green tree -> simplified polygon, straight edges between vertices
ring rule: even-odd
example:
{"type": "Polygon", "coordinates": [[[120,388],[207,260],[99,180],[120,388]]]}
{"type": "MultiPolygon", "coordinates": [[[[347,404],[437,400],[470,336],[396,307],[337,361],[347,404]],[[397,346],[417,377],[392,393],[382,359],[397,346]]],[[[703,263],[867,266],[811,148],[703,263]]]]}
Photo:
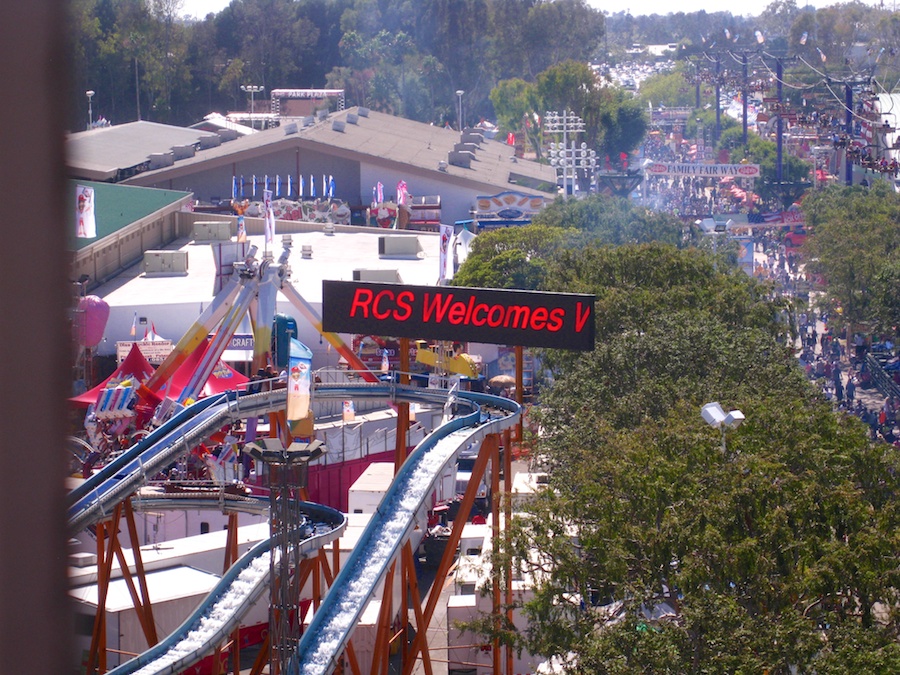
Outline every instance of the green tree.
{"type": "Polygon", "coordinates": [[[646,243],[654,241],[677,245],[681,243],[683,235],[681,222],[675,217],[639,207],[624,199],[596,194],[592,194],[582,199],[572,200],[558,200],[546,207],[534,217],[533,224],[560,227],[574,227],[581,231],[590,242],[599,245],[620,245],[628,243],[646,243]]]}
{"type": "Polygon", "coordinates": [[[639,94],[643,107],[651,106],[657,108],[661,105],[668,107],[693,107],[695,102],[695,90],[693,84],[685,77],[683,65],[674,72],[668,73],[659,73],[651,76],[641,83],[639,94]]]}
{"type": "Polygon", "coordinates": [[[544,287],[547,262],[576,232],[557,227],[531,225],[527,226],[505,228],[483,233],[473,241],[469,255],[453,279],[453,285],[538,290],[544,287]]]}
{"type": "Polygon", "coordinates": [[[543,431],[537,451],[550,475],[550,487],[529,504],[526,517],[516,519],[509,554],[523,576],[534,580],[534,596],[521,606],[530,622],[524,633],[503,637],[542,655],[575,653],[575,673],[673,672],[787,672],[794,666],[805,672],[853,672],[853,664],[875,663],[889,672],[900,666],[893,613],[876,614],[878,603],[895,606],[898,574],[890,553],[897,545],[899,477],[895,449],[871,446],[856,419],[840,417],[809,386],[787,348],[780,347],[781,330],[764,288],[740,273],[719,267],[705,254],[658,245],[569,249],[546,271],[547,288],[595,292],[600,323],[594,352],[553,358],[555,382],[542,393],[538,419],[543,431]],[[746,422],[728,436],[724,454],[719,433],[700,420],[700,407],[712,399],[745,412],[746,422]],[[866,645],[866,657],[850,647],[866,645]]]}
{"type": "Polygon", "coordinates": [[[811,193],[803,202],[810,233],[805,245],[809,270],[823,276],[826,284],[823,304],[839,314],[852,329],[864,323],[874,330],[894,331],[897,288],[889,286],[900,258],[900,230],[896,227],[900,217],[900,196],[882,181],[876,181],[871,188],[835,186],[811,193]]]}

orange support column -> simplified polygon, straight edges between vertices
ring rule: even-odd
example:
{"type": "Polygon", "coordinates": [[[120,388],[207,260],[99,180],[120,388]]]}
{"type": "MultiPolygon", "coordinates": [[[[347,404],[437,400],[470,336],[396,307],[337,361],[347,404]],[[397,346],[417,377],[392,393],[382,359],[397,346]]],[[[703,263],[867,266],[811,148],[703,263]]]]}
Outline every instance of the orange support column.
{"type": "MultiPolygon", "coordinates": [[[[501,595],[500,586],[500,566],[498,562],[500,550],[500,490],[499,481],[500,469],[499,444],[495,443],[491,450],[491,491],[492,513],[492,563],[493,621],[495,632],[500,626],[501,595]]],[[[501,671],[501,658],[499,637],[495,637],[493,641],[492,650],[493,672],[500,675],[501,671]]],[[[507,448],[506,455],[510,454],[507,448]]]]}
{"type": "Polygon", "coordinates": [[[496,453],[499,446],[499,435],[490,433],[483,441],[472,472],[467,488],[460,505],[459,511],[447,542],[445,552],[439,564],[423,615],[423,628],[418,631],[412,642],[411,651],[412,658],[403,666],[403,675],[411,675],[416,655],[427,648],[425,628],[429,625],[439,600],[443,585],[443,581],[447,575],[453,562],[455,551],[459,543],[464,526],[476,497],[477,491],[489,459],[496,453]]]}
{"type": "MultiPolygon", "coordinates": [[[[522,346],[515,346],[516,376],[516,402],[521,406],[524,400],[524,388],[523,384],[524,376],[524,351],[522,346]]],[[[520,445],[523,441],[523,416],[520,414],[516,427],[516,440],[520,445]]]]}
{"type": "MultiPolygon", "coordinates": [[[[229,513],[228,518],[227,535],[225,557],[223,564],[223,573],[225,573],[228,569],[238,558],[238,513],[229,513]]],[[[231,636],[232,675],[240,675],[240,652],[241,648],[240,639],[240,625],[237,626],[231,636]]]]}
{"type": "Polygon", "coordinates": [[[385,578],[383,597],[379,615],[373,654],[371,675],[388,675],[389,670],[390,642],[390,628],[392,609],[392,593],[395,564],[391,564],[385,578]]]}
{"type": "MultiPolygon", "coordinates": [[[[511,627],[513,623],[512,594],[512,569],[511,556],[509,555],[510,543],[512,480],[511,431],[506,429],[503,436],[504,440],[503,472],[504,480],[504,518],[503,529],[506,546],[505,579],[505,601],[507,626],[511,627]]],[[[513,675],[513,655],[512,646],[507,644],[505,651],[506,661],[506,675],[513,675]]]]}

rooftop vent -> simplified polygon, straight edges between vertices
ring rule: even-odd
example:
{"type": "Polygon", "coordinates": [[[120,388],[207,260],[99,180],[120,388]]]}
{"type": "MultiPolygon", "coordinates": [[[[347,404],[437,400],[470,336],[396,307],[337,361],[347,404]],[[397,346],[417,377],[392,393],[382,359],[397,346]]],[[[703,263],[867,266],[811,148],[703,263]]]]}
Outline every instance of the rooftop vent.
{"type": "Polygon", "coordinates": [[[178,146],[174,146],[171,148],[174,160],[186,159],[195,156],[195,149],[193,145],[182,145],[178,146]]]}
{"type": "Polygon", "coordinates": [[[217,130],[217,133],[220,137],[223,142],[234,140],[238,137],[237,130],[229,128],[217,130]]]}
{"type": "Polygon", "coordinates": [[[359,116],[362,117],[368,117],[370,112],[368,108],[360,106],[357,111],[359,116]]]}
{"type": "Polygon", "coordinates": [[[220,146],[222,141],[221,137],[217,134],[213,135],[201,136],[199,140],[200,149],[207,149],[220,146]]]}
{"type": "Polygon", "coordinates": [[[417,236],[399,235],[379,236],[378,247],[378,251],[379,257],[411,259],[418,259],[421,247],[417,236]]]}
{"type": "Polygon", "coordinates": [[[358,120],[359,116],[357,114],[353,113],[348,113],[346,116],[346,122],[349,124],[358,124],[358,120]]]}
{"type": "Polygon", "coordinates": [[[185,275],[188,273],[188,258],[187,251],[175,250],[148,250],[144,252],[143,266],[144,276],[162,276],[185,275]]]}
{"type": "Polygon", "coordinates": [[[299,131],[296,123],[290,123],[284,126],[284,134],[287,135],[295,134],[299,131]]]}
{"type": "Polygon", "coordinates": [[[312,126],[315,122],[315,118],[312,116],[307,116],[302,119],[301,123],[303,128],[310,126],[312,126]]]}
{"type": "Polygon", "coordinates": [[[355,269],[353,272],[353,281],[388,283],[400,283],[401,281],[398,271],[394,269],[375,270],[371,269],[355,269]]]}
{"type": "Polygon", "coordinates": [[[332,124],[332,130],[339,132],[344,132],[345,128],[345,122],[341,120],[334,120],[332,124]]]}
{"type": "Polygon", "coordinates": [[[448,155],[448,160],[449,164],[465,168],[470,168],[472,160],[474,159],[474,154],[466,151],[451,151],[448,155]]]}
{"type": "Polygon", "coordinates": [[[149,169],[151,170],[158,169],[170,166],[174,163],[174,154],[171,152],[159,153],[151,153],[149,156],[149,169]]]}

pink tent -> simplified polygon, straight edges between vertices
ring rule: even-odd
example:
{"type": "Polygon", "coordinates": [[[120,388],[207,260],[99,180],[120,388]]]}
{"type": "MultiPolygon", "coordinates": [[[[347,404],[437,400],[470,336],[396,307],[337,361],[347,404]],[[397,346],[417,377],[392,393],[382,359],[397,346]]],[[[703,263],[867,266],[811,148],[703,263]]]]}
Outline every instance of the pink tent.
{"type": "MultiPolygon", "coordinates": [[[[170,382],[165,385],[158,393],[162,396],[177,399],[198,366],[201,359],[210,344],[208,338],[193,351],[174,374],[170,382]]],[[[217,364],[198,397],[210,396],[229,390],[234,390],[250,380],[246,376],[236,371],[220,360],[217,364]]]]}
{"type": "Polygon", "coordinates": [[[69,401],[79,407],[86,408],[97,401],[99,393],[111,382],[117,383],[127,379],[133,379],[137,383],[145,382],[155,370],[141,352],[136,344],[133,344],[131,350],[123,361],[109,377],[100,384],[80,395],[69,399],[69,401]]]}

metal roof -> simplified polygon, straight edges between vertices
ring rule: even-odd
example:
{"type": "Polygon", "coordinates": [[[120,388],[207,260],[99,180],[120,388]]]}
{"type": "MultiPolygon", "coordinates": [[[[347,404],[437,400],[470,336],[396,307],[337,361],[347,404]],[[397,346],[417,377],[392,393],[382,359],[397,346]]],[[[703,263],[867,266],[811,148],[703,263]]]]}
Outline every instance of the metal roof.
{"type": "Polygon", "coordinates": [[[68,249],[74,251],[78,251],[91,245],[131,224],[168,207],[174,210],[180,208],[179,202],[191,197],[191,193],[171,190],[139,187],[81,180],[69,180],[67,187],[67,198],[72,207],[70,214],[70,227],[66,228],[70,235],[68,249]],[[94,209],[97,234],[96,238],[75,238],[75,195],[77,185],[92,187],[94,191],[94,209]]]}
{"type": "Polygon", "coordinates": [[[119,125],[114,125],[70,134],[66,141],[67,165],[71,176],[104,181],[115,180],[120,171],[125,171],[149,161],[151,154],[169,152],[173,147],[198,144],[201,137],[217,136],[209,131],[185,128],[145,121],[138,121],[119,125]]]}
{"type": "MultiPolygon", "coordinates": [[[[486,193],[492,188],[517,190],[541,195],[556,194],[556,172],[552,167],[514,157],[514,148],[496,139],[486,139],[479,144],[469,168],[449,164],[448,156],[460,139],[460,132],[373,111],[361,116],[359,108],[349,108],[303,128],[302,120],[283,120],[282,126],[262,131],[199,151],[192,157],[176,160],[172,166],[143,172],[127,181],[133,184],[156,183],[166,178],[182,177],[205,169],[228,164],[243,156],[252,157],[295,147],[341,156],[378,165],[417,169],[436,178],[478,183],[486,193]],[[356,123],[347,122],[351,115],[356,117],[356,123]],[[289,133],[295,127],[297,133],[289,133]]],[[[153,152],[166,152],[173,143],[160,140],[153,152]]]]}

